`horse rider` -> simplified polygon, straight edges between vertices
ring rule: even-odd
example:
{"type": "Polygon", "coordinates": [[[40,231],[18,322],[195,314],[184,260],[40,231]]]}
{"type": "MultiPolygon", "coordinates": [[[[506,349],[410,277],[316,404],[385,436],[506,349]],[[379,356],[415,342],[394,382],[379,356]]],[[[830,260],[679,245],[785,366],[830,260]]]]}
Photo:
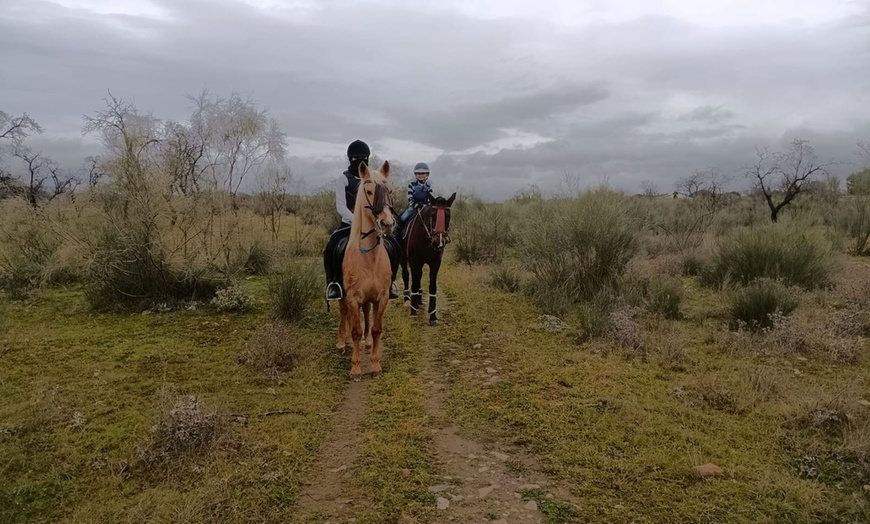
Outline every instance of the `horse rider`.
{"type": "MultiPolygon", "coordinates": [[[[371,153],[368,145],[360,140],[355,140],[347,147],[347,154],[349,166],[337,180],[335,195],[336,209],[341,217],[341,226],[333,232],[323,253],[325,274],[327,282],[326,297],[327,301],[341,300],[344,296],[342,270],[343,253],[336,253],[340,241],[349,237],[358,190],[361,180],[359,176],[359,167],[364,162],[368,165],[371,153]]],[[[398,264],[398,245],[393,245],[389,238],[385,236],[384,243],[389,255],[392,269],[392,277],[395,281],[398,264]]],[[[389,295],[390,299],[399,298],[395,285],[391,282],[389,295]]]]}
{"type": "Polygon", "coordinates": [[[409,206],[401,216],[398,222],[397,233],[397,238],[401,238],[403,234],[407,222],[415,211],[420,209],[432,201],[432,186],[429,180],[430,170],[427,164],[423,162],[419,162],[414,167],[414,171],[415,179],[408,183],[408,198],[409,206]]]}

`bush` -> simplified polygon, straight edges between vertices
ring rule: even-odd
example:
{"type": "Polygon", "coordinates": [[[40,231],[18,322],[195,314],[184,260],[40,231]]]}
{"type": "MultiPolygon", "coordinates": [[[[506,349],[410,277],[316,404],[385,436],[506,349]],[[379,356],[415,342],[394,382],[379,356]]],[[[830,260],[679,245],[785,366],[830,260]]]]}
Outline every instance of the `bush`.
{"type": "Polygon", "coordinates": [[[295,368],[299,359],[299,352],[291,334],[286,328],[278,324],[268,324],[263,326],[252,340],[247,349],[239,358],[240,363],[256,371],[264,373],[272,377],[280,377],[280,373],[289,372],[295,368]]]}
{"type": "Polygon", "coordinates": [[[854,255],[862,255],[870,251],[870,196],[861,195],[848,197],[847,201],[836,209],[836,222],[838,229],[848,238],[846,247],[849,254],[854,255]]]}
{"type": "Polygon", "coordinates": [[[333,191],[325,191],[305,198],[299,204],[297,215],[302,219],[304,224],[309,225],[319,226],[331,232],[341,226],[341,219],[335,209],[335,196],[333,191]]]}
{"type": "Polygon", "coordinates": [[[616,289],[620,278],[639,247],[637,232],[638,224],[629,213],[629,206],[623,196],[607,189],[598,189],[571,200],[554,202],[547,213],[538,213],[521,236],[523,240],[521,252],[525,262],[534,276],[530,290],[532,296],[547,312],[558,315],[562,305],[553,301],[553,297],[564,296],[564,303],[577,303],[592,299],[600,293],[616,289]]]}
{"type": "Polygon", "coordinates": [[[577,309],[578,314],[579,332],[577,342],[581,343],[591,339],[603,337],[607,333],[609,316],[612,309],[612,300],[609,296],[602,295],[592,301],[581,303],[577,309]]]}
{"type": "MultiPolygon", "coordinates": [[[[29,290],[51,282],[52,272],[48,270],[61,244],[60,238],[53,233],[43,214],[32,208],[24,199],[13,199],[2,202],[2,212],[0,220],[4,225],[0,229],[0,283],[0,288],[15,298],[23,297],[29,290]]],[[[58,280],[64,280],[63,274],[57,274],[58,280]]]]}
{"type": "Polygon", "coordinates": [[[514,218],[510,215],[508,207],[503,204],[486,204],[474,198],[463,198],[456,202],[452,208],[451,236],[457,261],[469,264],[483,264],[500,262],[504,254],[505,249],[514,243],[514,218]]]}
{"type": "Polygon", "coordinates": [[[645,340],[638,321],[640,310],[636,308],[620,308],[613,311],[608,315],[605,337],[625,347],[634,351],[643,351],[645,344],[645,340]]]}
{"type": "Polygon", "coordinates": [[[681,284],[678,280],[666,279],[656,279],[651,282],[649,288],[648,306],[651,311],[658,313],[668,319],[677,319],[682,318],[681,305],[684,294],[683,288],[681,284]]]}
{"type": "Polygon", "coordinates": [[[745,285],[759,278],[782,280],[786,284],[809,289],[830,287],[833,281],[834,265],[831,243],[817,230],[803,227],[798,224],[773,224],[739,231],[721,245],[703,279],[709,285],[722,285],[733,283],[745,285]]]}
{"type": "Polygon", "coordinates": [[[166,465],[174,459],[187,454],[200,454],[210,450],[227,428],[228,421],[226,416],[215,411],[205,409],[196,395],[179,395],[173,387],[169,386],[160,391],[160,405],[157,421],[152,430],[151,440],[139,448],[139,456],[146,466],[152,468],[166,465]]]}
{"type": "Polygon", "coordinates": [[[252,310],[255,306],[255,302],[252,296],[244,290],[236,285],[233,285],[217,291],[211,303],[219,312],[244,312],[252,310]]]}
{"type": "Polygon", "coordinates": [[[274,311],[276,318],[287,320],[298,320],[304,317],[312,302],[321,297],[323,288],[319,272],[311,265],[298,265],[290,267],[287,272],[276,275],[270,279],[269,290],[274,306],[274,311]]]}
{"type": "Polygon", "coordinates": [[[742,323],[753,329],[769,328],[773,327],[774,320],[776,315],[787,316],[798,306],[798,299],[793,292],[777,281],[762,278],[755,281],[748,286],[735,293],[732,298],[730,310],[733,326],[737,326],[742,323]]]}
{"type": "Polygon", "coordinates": [[[244,272],[250,275],[266,275],[269,271],[271,267],[273,259],[273,254],[260,242],[256,242],[251,245],[244,263],[244,272]]]}
{"type": "Polygon", "coordinates": [[[513,293],[520,290],[522,281],[520,275],[515,269],[508,266],[500,265],[494,269],[490,283],[495,288],[509,293],[513,293]]]}
{"type": "Polygon", "coordinates": [[[225,277],[207,275],[205,270],[193,267],[177,268],[170,264],[157,247],[131,235],[112,234],[104,236],[99,244],[89,269],[86,297],[91,307],[97,310],[109,310],[117,308],[130,308],[147,309],[158,303],[173,303],[197,300],[208,300],[215,296],[217,290],[229,284],[225,277]]]}

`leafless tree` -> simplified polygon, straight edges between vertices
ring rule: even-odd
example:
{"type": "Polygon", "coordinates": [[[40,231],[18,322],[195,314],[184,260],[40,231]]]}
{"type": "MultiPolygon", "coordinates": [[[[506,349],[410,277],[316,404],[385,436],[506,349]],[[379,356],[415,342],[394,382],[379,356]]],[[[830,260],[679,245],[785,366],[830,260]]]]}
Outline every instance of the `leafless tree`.
{"type": "Polygon", "coordinates": [[[81,184],[81,180],[77,177],[62,169],[56,163],[50,162],[47,167],[49,174],[49,178],[51,181],[51,191],[48,195],[48,201],[50,202],[59,196],[65,194],[69,195],[73,197],[77,188],[81,184]]]}
{"type": "Polygon", "coordinates": [[[653,197],[659,194],[659,189],[657,185],[653,181],[649,180],[643,180],[641,183],[642,194],[647,197],[653,197]]]}
{"type": "Polygon", "coordinates": [[[281,161],[286,153],[285,140],[276,120],[268,117],[266,109],[260,109],[253,100],[243,100],[237,93],[226,99],[213,97],[205,90],[198,98],[189,97],[197,104],[192,119],[192,126],[203,147],[202,155],[206,162],[201,165],[211,173],[214,183],[232,196],[233,207],[237,209],[236,196],[246,177],[269,160],[281,161]]]}
{"type": "Polygon", "coordinates": [[[260,171],[260,190],[258,196],[260,210],[264,219],[268,218],[273,242],[278,240],[281,224],[281,219],[286,207],[288,186],[294,178],[292,171],[289,166],[269,163],[260,171]]]}
{"type": "Polygon", "coordinates": [[[820,163],[814,149],[806,139],[796,138],[791,143],[787,151],[771,153],[767,148],[756,148],[757,162],[745,170],[746,176],[754,181],[754,186],[764,197],[770,210],[771,222],[777,222],[780,211],[787,206],[800,194],[806,191],[810,182],[815,178],[828,173],[828,169],[835,162],[820,163]]]}
{"type": "Polygon", "coordinates": [[[25,113],[20,116],[12,116],[0,110],[0,140],[4,140],[8,141],[14,146],[18,146],[27,137],[33,133],[42,133],[43,129],[38,123],[25,113]]]}
{"type": "Polygon", "coordinates": [[[859,141],[857,144],[860,151],[859,155],[862,160],[862,166],[866,169],[870,169],[870,140],[866,141],[859,141]]]}
{"type": "Polygon", "coordinates": [[[582,188],[580,175],[576,173],[563,170],[561,176],[561,181],[559,185],[559,192],[564,196],[573,198],[579,194],[582,188]]]}
{"type": "Polygon", "coordinates": [[[105,176],[106,176],[102,168],[102,160],[98,157],[94,156],[90,156],[85,159],[85,169],[87,170],[88,186],[90,189],[94,189],[105,176]]]}
{"type": "Polygon", "coordinates": [[[38,208],[37,198],[48,176],[46,172],[50,164],[50,160],[42,155],[41,152],[34,152],[28,148],[24,147],[18,147],[13,154],[24,163],[26,172],[25,177],[27,188],[27,198],[33,208],[38,208]]]}
{"type": "Polygon", "coordinates": [[[723,193],[727,178],[718,168],[714,167],[704,170],[698,170],[688,177],[679,180],[676,184],[676,193],[691,198],[698,196],[712,196],[716,198],[720,197],[723,193]]]}

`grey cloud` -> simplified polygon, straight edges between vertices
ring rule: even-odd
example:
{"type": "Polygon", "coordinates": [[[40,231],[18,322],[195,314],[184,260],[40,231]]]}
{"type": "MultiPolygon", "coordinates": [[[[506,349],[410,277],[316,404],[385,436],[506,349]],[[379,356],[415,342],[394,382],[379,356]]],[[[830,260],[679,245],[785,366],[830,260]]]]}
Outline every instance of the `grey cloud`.
{"type": "Polygon", "coordinates": [[[579,108],[608,98],[608,91],[599,85],[585,86],[566,86],[498,100],[449,108],[438,112],[430,111],[416,112],[409,110],[411,117],[398,122],[404,135],[425,143],[449,150],[462,150],[505,136],[504,129],[515,128],[550,135],[561,120],[579,108]]]}
{"type": "Polygon", "coordinates": [[[703,122],[716,123],[734,118],[737,114],[723,106],[703,105],[698,107],[691,111],[681,116],[680,120],[696,122],[703,122]]]}
{"type": "MultiPolygon", "coordinates": [[[[803,27],[751,25],[709,28],[662,16],[646,16],[625,22],[594,22],[571,29],[510,19],[475,20],[446,9],[423,13],[411,8],[358,2],[321,2],[304,11],[259,11],[230,0],[158,0],[168,19],[121,16],[93,16],[41,0],[8,0],[0,13],[0,62],[5,76],[0,91],[4,112],[32,114],[46,129],[43,145],[48,154],[73,160],[77,150],[71,138],[81,130],[81,116],[100,108],[107,89],[161,118],[185,119],[192,109],[184,95],[206,88],[223,96],[237,90],[266,104],[289,136],[340,144],[362,137],[376,148],[396,138],[445,152],[432,162],[433,177],[450,187],[473,187],[489,198],[505,196],[529,183],[554,184],[563,170],[578,172],[593,182],[604,176],[630,190],[647,177],[663,188],[698,167],[739,165],[757,143],[773,143],[797,130],[811,134],[818,148],[849,159],[856,138],[869,139],[870,107],[870,17],[852,17],[827,24],[803,27]],[[538,145],[470,155],[457,153],[504,137],[506,129],[547,138],[538,145]]],[[[326,181],[343,169],[340,145],[335,158],[311,159],[305,150],[291,145],[292,164],[306,179],[326,181]]]]}

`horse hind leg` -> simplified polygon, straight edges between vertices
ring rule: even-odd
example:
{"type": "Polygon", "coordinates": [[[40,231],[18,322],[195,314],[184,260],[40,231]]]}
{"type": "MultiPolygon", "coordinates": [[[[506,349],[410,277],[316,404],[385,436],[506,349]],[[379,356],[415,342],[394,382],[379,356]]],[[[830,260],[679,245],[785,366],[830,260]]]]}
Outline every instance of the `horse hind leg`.
{"type": "Polygon", "coordinates": [[[422,308],[422,279],[423,267],[422,263],[415,263],[411,265],[412,281],[411,306],[411,315],[416,317],[418,309],[422,308]]]}
{"type": "Polygon", "coordinates": [[[345,300],[344,299],[339,302],[340,308],[340,315],[338,337],[336,344],[336,349],[340,350],[344,350],[347,344],[352,342],[351,333],[348,315],[348,308],[345,300]]]}
{"type": "Polygon", "coordinates": [[[409,306],[411,301],[411,296],[409,288],[409,272],[407,259],[403,258],[401,264],[402,275],[403,285],[403,303],[405,306],[409,306]]]}

